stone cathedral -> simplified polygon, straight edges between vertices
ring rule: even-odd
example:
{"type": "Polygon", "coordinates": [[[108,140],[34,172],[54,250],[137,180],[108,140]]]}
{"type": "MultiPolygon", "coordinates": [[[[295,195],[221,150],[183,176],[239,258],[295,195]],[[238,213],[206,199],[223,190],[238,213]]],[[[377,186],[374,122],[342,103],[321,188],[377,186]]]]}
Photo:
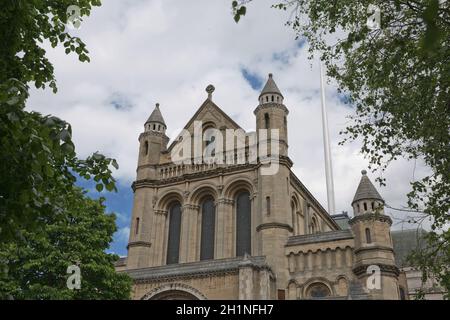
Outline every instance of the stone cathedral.
{"type": "MultiPolygon", "coordinates": [[[[149,117],[139,138],[140,145],[136,179],[133,184],[134,200],[127,257],[120,260],[116,265],[117,271],[128,273],[134,280],[132,295],[134,299],[403,299],[408,285],[395,263],[390,227],[393,221],[384,212],[384,202],[364,170],[353,200],[348,199],[354,213],[351,220],[346,213],[331,216],[314,197],[291,170],[293,164],[288,151],[288,108],[284,104],[284,98],[270,73],[268,79],[258,99],[258,104],[254,111],[257,132],[261,129],[278,129],[278,171],[274,174],[263,174],[264,162],[260,156],[253,161],[219,163],[194,161],[186,163],[176,163],[172,158],[177,146],[184,142],[181,136],[169,145],[169,139],[165,133],[167,127],[158,104],[149,117]]],[[[208,97],[185,126],[184,131],[194,135],[195,123],[201,123],[203,132],[211,128],[224,132],[228,129],[244,131],[211,99],[214,86],[207,87],[208,97]]],[[[250,158],[250,143],[246,138],[243,147],[231,150],[235,158],[250,158]]],[[[200,148],[207,148],[214,136],[204,140],[200,148]]],[[[265,138],[271,144],[271,135],[265,138]]]]}

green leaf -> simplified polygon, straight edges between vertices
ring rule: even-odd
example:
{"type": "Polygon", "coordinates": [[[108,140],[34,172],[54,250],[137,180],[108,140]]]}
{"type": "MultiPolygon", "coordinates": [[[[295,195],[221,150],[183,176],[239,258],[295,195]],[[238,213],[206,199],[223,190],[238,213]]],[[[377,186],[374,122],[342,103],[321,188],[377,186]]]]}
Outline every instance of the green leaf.
{"type": "Polygon", "coordinates": [[[98,192],[101,192],[102,191],[104,187],[103,184],[99,183],[100,184],[96,184],[96,188],[98,192]]]}
{"type": "Polygon", "coordinates": [[[112,163],[113,167],[117,170],[119,169],[119,166],[116,160],[114,159],[113,158],[112,163]]]}

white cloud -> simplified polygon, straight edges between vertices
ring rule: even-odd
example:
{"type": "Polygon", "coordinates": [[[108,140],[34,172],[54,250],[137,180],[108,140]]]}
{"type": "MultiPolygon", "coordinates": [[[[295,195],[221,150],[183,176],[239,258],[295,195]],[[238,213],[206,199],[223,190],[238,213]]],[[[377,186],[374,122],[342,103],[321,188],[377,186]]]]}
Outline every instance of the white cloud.
{"type": "Polygon", "coordinates": [[[129,238],[130,230],[130,228],[128,227],[125,227],[121,228],[116,232],[115,237],[116,241],[117,241],[120,243],[127,243],[129,238]]]}
{"type": "MultiPolygon", "coordinates": [[[[48,56],[54,64],[59,91],[55,96],[49,91],[33,91],[29,103],[29,109],[59,116],[72,124],[78,154],[85,156],[98,150],[119,160],[120,169],[116,175],[121,183],[128,185],[135,177],[138,147],[137,138],[156,101],[160,103],[169,131],[183,127],[206,97],[204,89],[209,83],[215,84],[214,101],[244,128],[255,128],[253,111],[257,104],[258,92],[252,90],[241,74],[242,67],[265,78],[272,71],[278,85],[284,94],[286,104],[290,111],[288,119],[290,155],[294,162],[294,171],[321,203],[326,207],[326,197],[320,107],[318,67],[316,62],[307,60],[306,47],[299,48],[293,31],[284,25],[289,13],[270,8],[270,3],[260,3],[251,6],[246,16],[237,24],[233,21],[230,11],[231,1],[121,0],[109,0],[93,10],[91,17],[85,20],[80,30],[74,31],[87,43],[92,63],[82,64],[74,55],[66,56],[63,48],[51,49],[48,45],[48,56]],[[274,59],[274,54],[283,55],[283,59],[274,59]],[[118,108],[121,103],[125,108],[118,108]]],[[[360,178],[361,169],[367,168],[367,163],[358,152],[360,146],[356,143],[338,147],[339,138],[338,132],[346,126],[346,116],[352,111],[337,100],[335,87],[328,85],[327,92],[337,210],[350,210],[350,204],[360,178]]],[[[379,190],[390,205],[398,207],[405,205],[414,165],[400,160],[386,174],[388,186],[379,190]]],[[[416,166],[416,178],[424,173],[423,165],[416,166]]],[[[128,228],[118,230],[124,237],[128,228]]]]}

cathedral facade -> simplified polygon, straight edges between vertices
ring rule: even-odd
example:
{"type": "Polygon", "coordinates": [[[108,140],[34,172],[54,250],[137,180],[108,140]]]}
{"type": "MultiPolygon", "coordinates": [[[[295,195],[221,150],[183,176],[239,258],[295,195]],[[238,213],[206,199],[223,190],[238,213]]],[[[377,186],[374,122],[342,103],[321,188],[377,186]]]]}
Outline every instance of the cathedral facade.
{"type": "Polygon", "coordinates": [[[292,164],[288,150],[288,109],[284,104],[284,99],[271,74],[258,99],[258,105],[254,111],[257,132],[246,132],[212,101],[213,86],[207,86],[208,97],[186,125],[182,134],[169,145],[169,139],[166,135],[166,123],[157,105],[145,124],[144,131],[139,137],[140,146],[136,180],[133,184],[134,200],[127,257],[120,260],[116,267],[118,271],[128,273],[134,280],[132,296],[136,299],[400,299],[407,289],[404,278],[395,263],[390,227],[393,221],[384,213],[384,202],[364,170],[352,202],[353,218],[348,221],[350,228],[343,228],[339,223],[339,216],[331,216],[314,197],[291,170],[292,164]],[[222,146],[231,146],[224,152],[217,152],[222,146]]]}

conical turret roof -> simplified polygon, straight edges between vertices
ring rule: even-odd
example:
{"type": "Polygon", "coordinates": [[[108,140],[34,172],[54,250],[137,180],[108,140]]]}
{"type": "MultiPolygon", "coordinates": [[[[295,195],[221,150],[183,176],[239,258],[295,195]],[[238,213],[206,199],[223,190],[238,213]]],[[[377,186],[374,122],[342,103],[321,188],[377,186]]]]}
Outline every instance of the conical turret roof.
{"type": "Polygon", "coordinates": [[[367,175],[367,171],[366,170],[362,170],[362,176],[360,182],[353,199],[352,204],[357,201],[365,199],[372,199],[384,201],[380,194],[378,192],[375,187],[370,180],[367,175]]]}
{"type": "Polygon", "coordinates": [[[273,79],[273,77],[272,73],[269,73],[269,77],[262,91],[261,92],[260,97],[265,94],[278,94],[282,96],[283,98],[283,96],[280,91],[275,82],[273,79]]]}
{"type": "Polygon", "coordinates": [[[153,122],[158,122],[166,126],[164,119],[159,108],[159,103],[157,103],[155,108],[146,122],[146,123],[153,122]]]}

